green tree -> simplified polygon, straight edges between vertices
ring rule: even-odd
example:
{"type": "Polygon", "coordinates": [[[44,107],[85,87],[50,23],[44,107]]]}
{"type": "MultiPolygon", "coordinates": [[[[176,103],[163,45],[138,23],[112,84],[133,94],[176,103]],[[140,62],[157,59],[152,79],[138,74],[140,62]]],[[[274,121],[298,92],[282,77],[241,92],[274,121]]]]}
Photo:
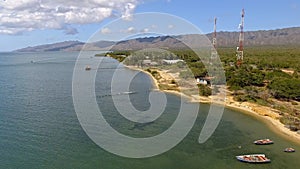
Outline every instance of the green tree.
{"type": "Polygon", "coordinates": [[[274,78],[276,79],[272,80],[268,87],[271,91],[271,93],[275,98],[280,99],[287,99],[285,100],[294,99],[299,99],[300,97],[300,79],[282,78],[274,78]]]}

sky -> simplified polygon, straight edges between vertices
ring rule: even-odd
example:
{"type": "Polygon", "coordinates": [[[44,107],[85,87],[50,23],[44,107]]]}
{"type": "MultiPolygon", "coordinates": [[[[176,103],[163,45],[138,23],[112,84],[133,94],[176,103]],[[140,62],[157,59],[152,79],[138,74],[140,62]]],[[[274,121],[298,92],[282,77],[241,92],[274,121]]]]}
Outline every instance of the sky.
{"type": "MultiPolygon", "coordinates": [[[[170,14],[180,18],[200,29],[202,33],[209,33],[213,31],[213,18],[217,16],[217,31],[239,31],[238,26],[240,22],[240,14],[243,7],[245,10],[245,31],[266,30],[300,26],[300,0],[238,0],[196,0],[0,0],[0,51],[10,51],[25,47],[71,40],[76,40],[85,42],[96,33],[100,32],[104,35],[113,33],[107,26],[117,19],[130,22],[135,14],[149,12],[154,12],[170,14]]],[[[135,26],[130,26],[125,30],[120,28],[119,32],[126,33],[126,37],[138,32],[149,32],[155,29],[155,24],[146,26],[141,23],[135,26]]],[[[173,25],[167,21],[158,17],[155,22],[162,24],[161,22],[166,22],[166,27],[170,30],[175,30],[173,25]]],[[[107,40],[116,40],[114,39],[104,39],[107,40]]]]}

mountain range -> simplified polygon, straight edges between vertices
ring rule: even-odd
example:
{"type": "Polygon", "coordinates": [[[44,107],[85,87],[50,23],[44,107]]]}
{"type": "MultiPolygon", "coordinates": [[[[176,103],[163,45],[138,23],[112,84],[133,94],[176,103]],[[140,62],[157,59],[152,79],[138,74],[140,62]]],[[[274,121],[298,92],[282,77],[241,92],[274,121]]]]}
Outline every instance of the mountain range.
{"type": "MultiPolygon", "coordinates": [[[[79,51],[83,49],[86,50],[133,50],[149,48],[183,48],[187,48],[181,41],[186,41],[193,42],[194,38],[198,36],[206,37],[211,41],[213,33],[202,35],[196,35],[188,34],[190,35],[168,36],[145,37],[126,40],[118,42],[110,41],[100,41],[96,42],[88,43],[77,41],[66,41],[57,43],[28,47],[16,50],[14,52],[33,52],[56,51],[79,51]]],[[[292,45],[296,46],[300,45],[300,27],[295,27],[291,28],[286,28],[282,29],[270,30],[248,31],[244,33],[244,46],[264,46],[287,45],[292,45]]],[[[217,33],[217,46],[222,47],[233,47],[238,45],[239,32],[228,32],[222,31],[217,33]]]]}

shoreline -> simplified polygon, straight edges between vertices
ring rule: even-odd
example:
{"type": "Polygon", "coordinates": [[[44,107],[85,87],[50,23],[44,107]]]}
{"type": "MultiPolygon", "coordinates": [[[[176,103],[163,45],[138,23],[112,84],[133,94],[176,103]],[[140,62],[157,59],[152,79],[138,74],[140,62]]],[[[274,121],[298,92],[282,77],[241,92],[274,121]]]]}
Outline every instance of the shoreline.
{"type": "MultiPolygon", "coordinates": [[[[279,116],[278,111],[269,107],[259,105],[254,103],[246,102],[240,102],[234,101],[232,95],[231,97],[229,92],[226,92],[226,99],[224,103],[224,107],[233,110],[237,110],[237,111],[256,118],[261,121],[265,123],[273,132],[297,144],[300,144],[300,134],[297,134],[297,132],[294,132],[285,127],[285,125],[279,121],[279,116]]],[[[171,90],[163,90],[159,89],[159,84],[158,80],[153,77],[152,74],[142,69],[135,66],[129,66],[123,65],[127,68],[133,70],[140,71],[150,76],[152,83],[155,88],[155,90],[159,90],[163,92],[174,94],[178,96],[184,97],[188,99],[192,102],[196,102],[206,104],[210,104],[212,103],[212,99],[208,97],[202,96],[197,96],[197,98],[192,96],[189,96],[184,94],[179,91],[171,90]]]]}
{"type": "MultiPolygon", "coordinates": [[[[253,117],[264,123],[268,126],[270,130],[284,138],[297,144],[300,145],[300,134],[297,134],[297,132],[294,132],[284,126],[285,125],[278,120],[280,119],[275,119],[271,117],[260,114],[248,108],[241,107],[227,104],[225,104],[225,107],[232,110],[236,110],[237,111],[253,117]]],[[[256,105],[259,106],[261,105],[256,105]]]]}

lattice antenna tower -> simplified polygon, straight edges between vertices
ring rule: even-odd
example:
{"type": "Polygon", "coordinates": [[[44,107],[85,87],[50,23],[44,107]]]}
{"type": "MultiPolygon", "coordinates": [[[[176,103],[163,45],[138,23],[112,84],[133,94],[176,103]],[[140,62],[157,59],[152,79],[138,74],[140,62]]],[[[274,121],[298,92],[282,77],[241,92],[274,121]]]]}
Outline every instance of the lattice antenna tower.
{"type": "Polygon", "coordinates": [[[217,44],[217,40],[216,35],[217,37],[216,27],[217,19],[215,16],[214,21],[214,31],[212,40],[213,48],[211,50],[211,61],[212,61],[217,58],[218,58],[218,56],[216,48],[217,44]]]}
{"type": "Polygon", "coordinates": [[[241,65],[243,62],[243,53],[244,45],[243,47],[244,43],[243,45],[244,41],[244,18],[245,14],[244,9],[242,9],[241,16],[241,23],[239,25],[240,32],[239,37],[239,46],[238,46],[236,51],[237,61],[237,66],[241,66],[241,65]]]}

